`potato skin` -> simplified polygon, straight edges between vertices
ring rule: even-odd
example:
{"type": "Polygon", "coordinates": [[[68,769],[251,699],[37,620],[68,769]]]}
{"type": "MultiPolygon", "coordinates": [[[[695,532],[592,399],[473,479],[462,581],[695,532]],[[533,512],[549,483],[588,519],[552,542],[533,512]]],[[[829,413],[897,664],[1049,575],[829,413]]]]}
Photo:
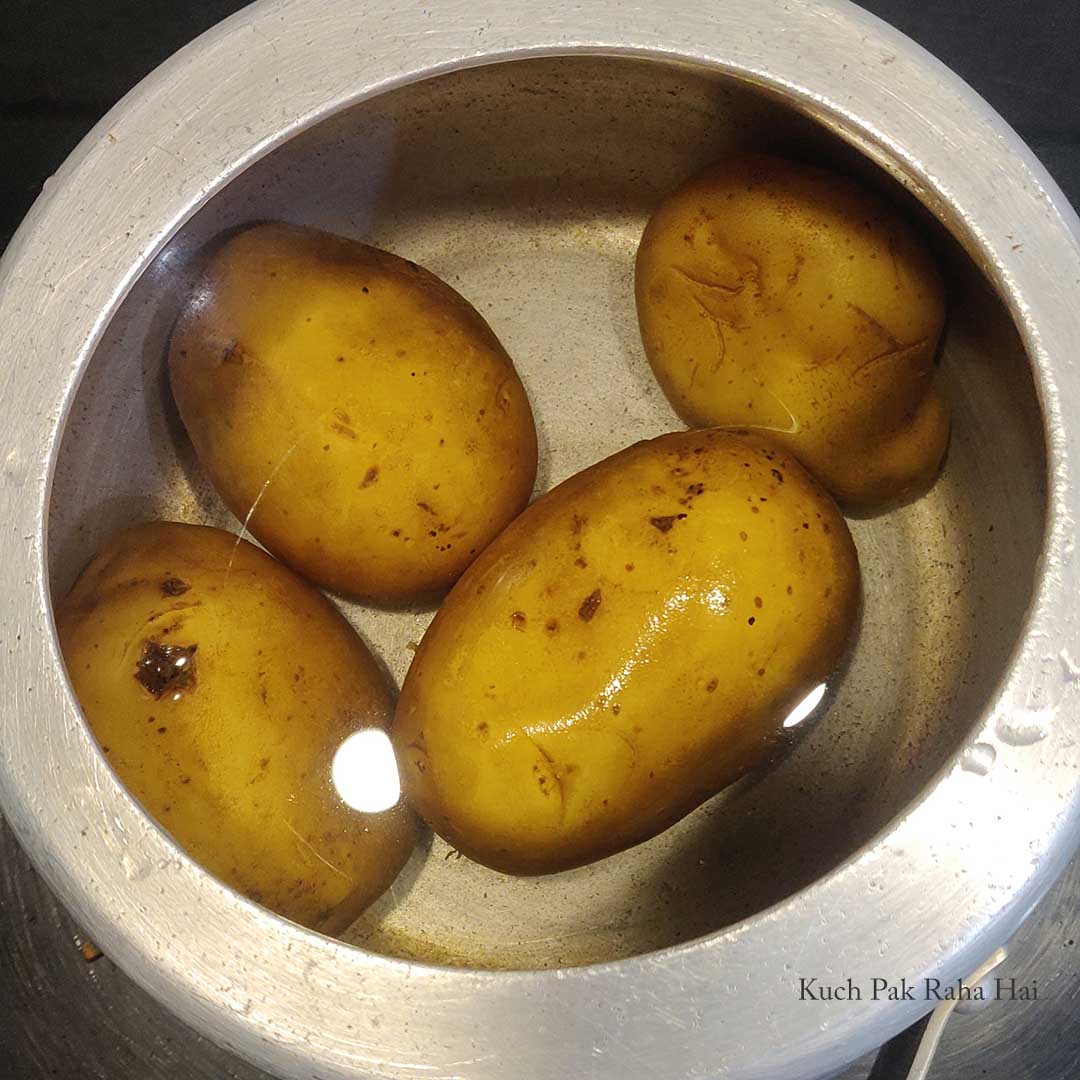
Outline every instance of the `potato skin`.
{"type": "Polygon", "coordinates": [[[536,435],[528,398],[507,354],[480,315],[453,289],[423,268],[387,252],[309,228],[266,223],[235,235],[217,252],[178,320],[170,346],[169,373],[179,412],[213,484],[231,510],[270,551],[316,584],[345,595],[392,605],[441,594],[529,499],[536,472],[536,435]]]}
{"type": "Polygon", "coordinates": [[[470,858],[507,873],[536,874],[561,870],[620,851],[663,830],[771,754],[789,711],[835,670],[856,620],[859,591],[857,555],[847,527],[832,501],[788,453],[760,436],[712,429],[671,434],[632,446],[566,481],[534,503],[491,544],[452,590],[423,638],[403,687],[392,730],[405,790],[436,831],[470,858]]]}
{"type": "Polygon", "coordinates": [[[769,156],[733,156],[698,173],[662,202],[648,223],[637,254],[635,289],[642,340],[655,375],[680,416],[691,426],[738,426],[766,431],[789,449],[846,508],[866,512],[877,510],[925,490],[935,479],[948,442],[949,416],[936,380],[935,358],[946,315],[943,285],[931,256],[912,229],[888,204],[846,176],[769,156]]]}
{"type": "Polygon", "coordinates": [[[73,688],[92,730],[124,785],[193,858],[236,890],[299,923],[332,934],[344,929],[392,882],[414,846],[415,818],[403,803],[382,814],[361,814],[342,804],[330,781],[331,760],[342,739],[360,728],[386,726],[392,709],[384,678],[360,638],[323,596],[252,544],[218,529],[159,521],[132,527],[110,539],[56,609],[60,641],[73,688]],[[161,650],[187,650],[197,646],[185,665],[163,662],[161,650]]]}

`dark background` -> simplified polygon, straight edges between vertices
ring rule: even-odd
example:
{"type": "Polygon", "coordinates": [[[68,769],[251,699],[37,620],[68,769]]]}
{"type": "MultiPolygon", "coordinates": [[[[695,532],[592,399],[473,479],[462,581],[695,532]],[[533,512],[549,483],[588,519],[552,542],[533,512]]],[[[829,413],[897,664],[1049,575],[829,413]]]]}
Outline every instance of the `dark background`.
{"type": "MultiPolygon", "coordinates": [[[[77,928],[55,903],[0,820],[0,1075],[17,1080],[57,1077],[68,1080],[257,1080],[263,1075],[196,1037],[139,991],[105,958],[88,965],[79,953],[77,928]]],[[[103,113],[156,65],[201,32],[245,5],[234,0],[0,0],[0,251],[48,178],[103,113]]],[[[869,0],[863,5],[919,41],[973,85],[1027,140],[1074,203],[1080,206],[1080,0],[869,0]]],[[[1010,1067],[1011,1075],[1057,1080],[1066,1074],[1045,1075],[1038,1067],[1038,1045],[1048,1032],[1013,1032],[1022,1062],[1010,1067]]],[[[1061,919],[1044,905],[1042,921],[1061,919]]],[[[1058,1030],[1053,1040],[1071,1037],[1058,1030]]]]}

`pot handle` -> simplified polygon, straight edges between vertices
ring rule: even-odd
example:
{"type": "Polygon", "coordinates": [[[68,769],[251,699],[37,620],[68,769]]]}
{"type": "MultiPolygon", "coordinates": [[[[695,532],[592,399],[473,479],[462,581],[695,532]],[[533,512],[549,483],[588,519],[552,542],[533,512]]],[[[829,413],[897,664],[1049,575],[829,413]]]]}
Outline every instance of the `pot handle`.
{"type": "MultiPolygon", "coordinates": [[[[942,1002],[931,1012],[884,1044],[878,1054],[868,1080],[926,1080],[931,1065],[946,1024],[954,1010],[974,1013],[980,1007],[978,1003],[952,999],[942,1002]]],[[[1006,958],[1007,952],[1003,946],[963,982],[963,986],[973,990],[982,983],[1006,958]]]]}

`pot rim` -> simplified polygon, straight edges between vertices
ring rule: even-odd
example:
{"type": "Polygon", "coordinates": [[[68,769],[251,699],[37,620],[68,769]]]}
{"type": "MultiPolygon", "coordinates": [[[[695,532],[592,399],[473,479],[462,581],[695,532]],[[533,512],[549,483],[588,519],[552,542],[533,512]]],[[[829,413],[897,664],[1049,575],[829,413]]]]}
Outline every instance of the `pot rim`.
{"type": "Polygon", "coordinates": [[[925,1002],[799,1001],[799,979],[960,977],[1009,936],[1072,856],[1080,836],[1080,747],[1065,723],[1077,698],[1080,631],[1069,606],[1080,582],[1073,557],[1080,437],[1062,418],[1080,413],[1080,374],[1071,357],[1080,333],[1080,222],[1054,182],[1014,132],[969,86],[905,36],[845,0],[731,0],[723,5],[624,6],[617,0],[550,0],[540,12],[527,0],[449,0],[435,9],[380,0],[262,0],[210,30],[143,80],[90,132],[47,185],[0,262],[0,325],[6,345],[0,388],[11,407],[0,420],[0,594],[7,600],[0,614],[0,805],[41,874],[99,944],[134,979],[194,1027],[270,1071],[286,1077],[558,1077],[823,1075],[884,1041],[926,1009],[925,1002]],[[1044,549],[1026,625],[1004,679],[957,755],[892,825],[828,876],[736,926],[661,952],[583,968],[499,973],[443,968],[379,957],[306,931],[242,899],[187,858],[122,789],[83,722],[61,663],[52,619],[47,570],[47,509],[54,465],[68,410],[98,340],[131,286],[184,221],[243,169],[298,132],[363,99],[443,72],[514,59],[565,54],[600,54],[693,64],[777,93],[885,166],[947,224],[997,288],[1025,342],[1043,414],[1049,477],[1044,549]],[[964,753],[979,741],[998,755],[988,776],[963,768],[964,753]],[[1009,740],[1010,723],[1042,737],[1009,740]]]}

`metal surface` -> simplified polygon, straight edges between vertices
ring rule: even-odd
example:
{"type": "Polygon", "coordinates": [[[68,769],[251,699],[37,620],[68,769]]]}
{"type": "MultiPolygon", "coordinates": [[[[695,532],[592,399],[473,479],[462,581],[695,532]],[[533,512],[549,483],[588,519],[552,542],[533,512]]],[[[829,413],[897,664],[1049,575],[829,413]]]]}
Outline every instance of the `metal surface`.
{"type": "MultiPolygon", "coordinates": [[[[5,400],[21,400],[3,429],[3,562],[4,720],[0,791],[15,831],[60,895],[117,962],[191,1024],[286,1076],[825,1075],[924,1011],[918,1004],[796,1001],[799,978],[962,976],[1007,936],[1062,866],[1074,844],[1078,753],[1061,713],[1075,695],[1077,635],[1065,597],[1076,587],[1071,545],[1076,436],[1061,426],[1061,408],[1079,397],[1070,354],[1080,321],[1067,296],[1080,276],[1073,217],[1046,175],[986,105],[906,40],[849,6],[734,3],[714,13],[545,7],[542,21],[511,4],[491,11],[387,12],[324,3],[258,5],[181,53],[108,116],[59,175],[11,246],[0,273],[0,322],[6,343],[5,400]],[[517,964],[565,963],[628,954],[713,932],[680,947],[583,968],[495,973],[407,964],[315,937],[239,900],[184,859],[126,797],[94,748],[71,701],[51,642],[46,558],[60,588],[102,528],[158,510],[214,516],[159,398],[160,344],[193,246],[231,221],[269,213],[330,225],[399,247],[454,281],[486,312],[522,366],[548,439],[548,483],[607,445],[670,422],[642,382],[623,299],[633,241],[651,197],[729,138],[783,132],[785,121],[729,87],[724,75],[763,85],[874,156],[941,217],[1002,293],[1030,356],[1049,440],[1050,482],[1043,526],[1042,453],[1027,368],[1002,315],[957,268],[958,305],[946,363],[959,420],[946,474],[930,499],[857,527],[868,574],[867,623],[858,656],[831,714],[760,789],[735,793],[701,835],[716,835],[722,873],[671,861],[666,879],[639,853],[648,882],[684,886],[673,915],[596,925],[613,901],[584,878],[558,906],[507,892],[491,912],[474,907],[417,947],[415,928],[482,883],[424,869],[382,927],[357,930],[380,949],[501,966],[504,943],[517,964]],[[358,106],[268,158],[199,213],[111,319],[128,288],[201,201],[272,145],[348,103],[435,72],[543,52],[616,53],[691,63],[694,73],[618,59],[561,61],[461,74],[358,106]],[[553,909],[574,919],[541,932],[541,949],[522,952],[526,931],[505,927],[553,909]],[[519,176],[489,167],[515,133],[526,154],[519,176]],[[56,498],[46,540],[47,482],[56,461],[56,498]],[[725,837],[726,822],[747,808],[748,830],[725,837]],[[1020,622],[1031,583],[1037,592],[1023,639],[1020,622]],[[587,416],[600,430],[572,442],[587,416]]],[[[405,631],[361,618],[391,658],[405,631]]],[[[815,154],[840,152],[790,121],[815,154]]],[[[694,825],[664,843],[693,852],[694,825]]]]}

